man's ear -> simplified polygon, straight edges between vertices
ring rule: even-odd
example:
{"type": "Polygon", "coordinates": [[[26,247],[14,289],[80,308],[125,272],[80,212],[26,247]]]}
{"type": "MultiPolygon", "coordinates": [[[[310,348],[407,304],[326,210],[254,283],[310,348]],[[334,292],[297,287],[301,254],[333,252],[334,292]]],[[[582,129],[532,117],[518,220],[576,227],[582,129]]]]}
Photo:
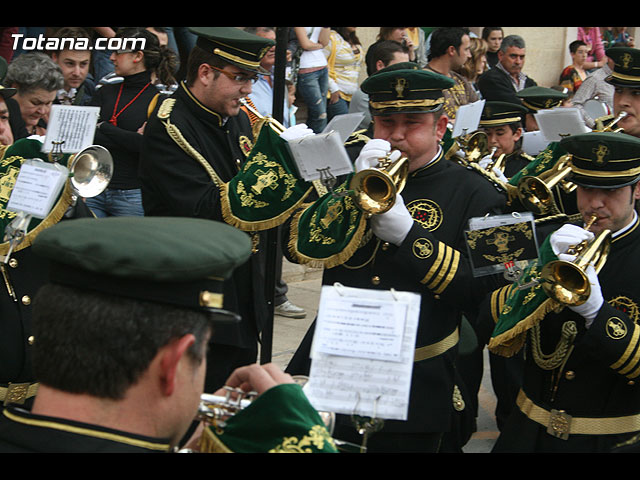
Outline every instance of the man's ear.
{"type": "Polygon", "coordinates": [[[175,339],[170,343],[161,348],[158,354],[160,357],[160,380],[162,393],[167,396],[172,395],[175,391],[178,377],[180,361],[187,355],[187,351],[195,342],[195,336],[192,334],[187,334],[179,338],[175,339]]]}

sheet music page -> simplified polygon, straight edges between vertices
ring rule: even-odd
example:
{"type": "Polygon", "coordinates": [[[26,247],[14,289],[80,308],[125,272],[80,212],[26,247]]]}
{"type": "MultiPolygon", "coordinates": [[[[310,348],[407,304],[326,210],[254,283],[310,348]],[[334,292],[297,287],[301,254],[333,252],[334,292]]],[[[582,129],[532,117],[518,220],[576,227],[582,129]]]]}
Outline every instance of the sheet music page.
{"type": "Polygon", "coordinates": [[[329,169],[330,173],[336,177],[353,172],[353,166],[344,146],[339,133],[336,130],[331,132],[307,136],[297,139],[287,141],[291,153],[298,168],[300,175],[306,181],[312,181],[320,179],[320,169],[329,169]]]}
{"type": "Polygon", "coordinates": [[[591,131],[584,123],[582,115],[578,109],[573,107],[558,107],[548,110],[540,110],[534,116],[543,135],[550,142],[556,142],[565,137],[578,134],[587,133],[591,131]]]}
{"type": "Polygon", "coordinates": [[[452,137],[455,138],[462,135],[469,134],[477,130],[479,125],[483,109],[485,104],[485,100],[481,100],[460,106],[456,113],[455,123],[452,132],[452,137]]]}
{"type": "Polygon", "coordinates": [[[334,116],[321,133],[328,133],[332,131],[336,131],[339,133],[341,141],[344,143],[355,130],[365,116],[364,112],[342,114],[334,116]]]}
{"type": "Polygon", "coordinates": [[[89,146],[92,145],[99,114],[99,107],[64,105],[53,104],[52,106],[47,126],[47,131],[44,143],[42,149],[43,152],[51,152],[54,146],[54,142],[64,142],[61,147],[63,153],[76,153],[89,146]]]}
{"type": "Polygon", "coordinates": [[[308,384],[304,388],[312,405],[318,410],[388,419],[406,419],[407,415],[416,336],[420,307],[420,295],[410,292],[395,292],[352,288],[341,286],[323,286],[312,348],[312,361],[308,384]]]}
{"type": "Polygon", "coordinates": [[[6,208],[11,211],[18,212],[22,211],[36,218],[45,218],[50,211],[68,177],[68,171],[63,165],[48,163],[37,160],[26,160],[21,167],[6,208]]]}

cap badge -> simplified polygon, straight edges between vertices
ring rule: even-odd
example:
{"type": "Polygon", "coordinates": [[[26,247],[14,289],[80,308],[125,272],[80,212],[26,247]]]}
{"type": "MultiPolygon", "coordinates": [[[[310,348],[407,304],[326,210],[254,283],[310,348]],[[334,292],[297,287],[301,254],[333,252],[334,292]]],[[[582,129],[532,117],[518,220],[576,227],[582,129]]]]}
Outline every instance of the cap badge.
{"type": "Polygon", "coordinates": [[[594,153],[596,157],[595,162],[596,164],[601,165],[605,163],[605,157],[609,154],[609,150],[607,146],[603,144],[599,144],[598,146],[593,149],[593,153],[594,153]]]}
{"type": "Polygon", "coordinates": [[[404,78],[396,78],[395,81],[394,88],[396,92],[398,98],[404,98],[404,91],[407,87],[407,80],[404,78]]]}

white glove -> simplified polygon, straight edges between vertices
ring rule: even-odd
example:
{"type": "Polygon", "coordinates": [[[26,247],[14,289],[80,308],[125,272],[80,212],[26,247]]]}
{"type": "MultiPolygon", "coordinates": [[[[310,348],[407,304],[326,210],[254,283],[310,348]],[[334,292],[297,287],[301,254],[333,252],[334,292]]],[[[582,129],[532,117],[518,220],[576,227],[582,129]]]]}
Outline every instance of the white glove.
{"type": "Polygon", "coordinates": [[[554,253],[558,255],[566,252],[569,247],[580,243],[585,240],[591,240],[594,238],[594,234],[578,226],[570,224],[565,224],[551,235],[550,240],[550,244],[554,253]]]}
{"type": "Polygon", "coordinates": [[[374,167],[378,164],[379,159],[383,158],[389,154],[391,150],[391,146],[388,141],[381,139],[372,139],[366,143],[366,144],[361,150],[355,162],[355,171],[357,172],[374,167]]]}
{"type": "Polygon", "coordinates": [[[402,243],[413,225],[413,219],[410,214],[405,205],[401,195],[397,193],[394,205],[386,213],[373,215],[370,220],[370,223],[373,233],[380,239],[398,246],[402,243]]]}
{"type": "Polygon", "coordinates": [[[311,130],[306,124],[302,123],[288,128],[281,133],[280,137],[287,141],[295,140],[301,138],[314,134],[313,130],[311,130]]]}
{"type": "MultiPolygon", "coordinates": [[[[585,272],[589,281],[591,290],[590,295],[585,303],[577,306],[569,306],[570,309],[585,318],[585,324],[586,328],[590,327],[602,306],[604,301],[599,280],[593,265],[589,264],[585,272]]],[[[574,257],[570,255],[559,255],[559,259],[564,260],[569,260],[574,257]]]]}
{"type": "Polygon", "coordinates": [[[484,169],[485,168],[494,160],[492,158],[489,154],[478,161],[478,165],[482,168],[484,169]]]}
{"type": "Polygon", "coordinates": [[[492,170],[493,173],[497,178],[506,183],[508,182],[508,179],[500,169],[496,167],[493,167],[492,170]]]}

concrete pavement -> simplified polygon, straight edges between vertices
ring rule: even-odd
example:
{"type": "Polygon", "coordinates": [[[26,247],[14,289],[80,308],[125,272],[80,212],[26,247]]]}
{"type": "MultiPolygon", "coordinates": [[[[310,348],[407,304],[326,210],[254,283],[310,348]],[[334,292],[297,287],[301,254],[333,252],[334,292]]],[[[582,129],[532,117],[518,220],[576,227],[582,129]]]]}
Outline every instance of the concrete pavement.
{"type": "MultiPolygon", "coordinates": [[[[289,263],[285,260],[283,266],[283,278],[289,287],[288,296],[289,300],[307,311],[306,319],[294,319],[275,315],[274,324],[272,355],[272,361],[283,368],[287,365],[315,317],[317,313],[319,302],[322,270],[310,268],[289,263]]],[[[464,449],[465,453],[486,453],[490,451],[498,434],[494,416],[495,406],[495,397],[492,389],[489,374],[488,363],[485,350],[485,370],[483,380],[479,394],[479,409],[477,421],[477,431],[473,436],[464,449]]]]}

